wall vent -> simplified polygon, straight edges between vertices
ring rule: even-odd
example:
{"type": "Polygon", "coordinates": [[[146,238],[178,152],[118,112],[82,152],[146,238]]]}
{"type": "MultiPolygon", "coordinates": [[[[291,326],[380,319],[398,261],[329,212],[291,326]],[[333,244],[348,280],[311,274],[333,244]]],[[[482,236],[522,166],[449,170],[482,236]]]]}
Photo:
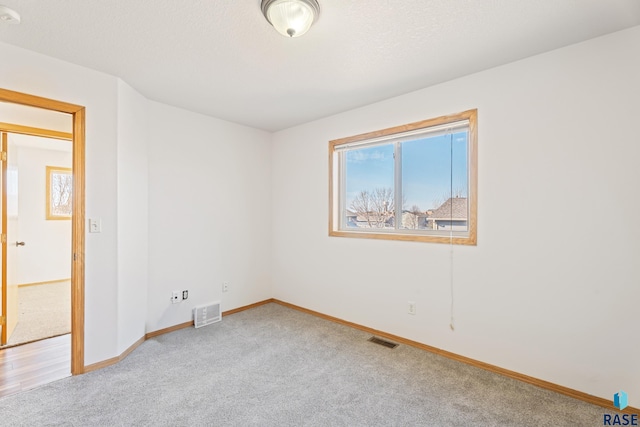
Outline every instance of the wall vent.
{"type": "Polygon", "coordinates": [[[375,337],[372,337],[367,340],[369,341],[382,346],[393,349],[394,348],[398,346],[398,344],[379,338],[375,337]]]}
{"type": "Polygon", "coordinates": [[[220,303],[219,301],[210,304],[194,307],[194,322],[195,328],[198,328],[220,321],[222,318],[220,303]]]}

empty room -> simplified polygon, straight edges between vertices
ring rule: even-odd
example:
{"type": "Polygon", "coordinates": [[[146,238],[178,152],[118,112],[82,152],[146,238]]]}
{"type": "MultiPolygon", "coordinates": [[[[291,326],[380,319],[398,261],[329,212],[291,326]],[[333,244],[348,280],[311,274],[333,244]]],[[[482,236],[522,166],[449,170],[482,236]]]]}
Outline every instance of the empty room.
{"type": "Polygon", "coordinates": [[[640,4],[637,0],[357,1],[315,0],[178,1],[174,0],[0,0],[1,272],[0,425],[446,426],[637,425],[640,411],[640,197],[640,138],[640,4]]]}

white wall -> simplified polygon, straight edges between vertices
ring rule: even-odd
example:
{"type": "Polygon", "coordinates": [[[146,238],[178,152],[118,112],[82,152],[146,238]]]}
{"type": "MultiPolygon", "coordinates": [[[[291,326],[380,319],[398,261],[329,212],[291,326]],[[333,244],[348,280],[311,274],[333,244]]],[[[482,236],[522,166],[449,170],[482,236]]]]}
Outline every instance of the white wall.
{"type": "Polygon", "coordinates": [[[640,115],[640,56],[640,26],[276,133],[273,142],[273,277],[274,297],[321,312],[608,399],[620,388],[628,392],[633,406],[640,407],[640,359],[638,305],[640,298],[640,234],[638,185],[640,178],[637,122],[640,115]],[[453,247],[453,272],[455,332],[450,331],[450,249],[449,245],[328,237],[328,141],[334,139],[471,109],[479,110],[479,222],[477,247],[453,247]],[[407,315],[407,301],[417,302],[417,315],[407,315]]]}
{"type": "Polygon", "coordinates": [[[4,59],[0,72],[0,87],[83,105],[87,108],[86,131],[86,217],[101,219],[102,233],[86,233],[85,365],[116,357],[147,332],[192,320],[192,306],[221,299],[223,311],[270,298],[271,184],[270,134],[257,130],[148,101],[117,78],[35,53],[0,43],[0,55],[4,59]],[[169,304],[170,291],[189,289],[189,299],[178,305],[169,304]],[[222,295],[222,280],[230,281],[230,291],[222,295]]]}
{"type": "Polygon", "coordinates": [[[148,101],[125,83],[118,80],[118,91],[117,186],[118,198],[117,210],[118,290],[118,354],[122,353],[145,334],[147,310],[148,264],[148,158],[147,117],[148,101]]]}
{"type": "Polygon", "coordinates": [[[117,116],[117,78],[82,67],[9,45],[0,42],[0,56],[3,60],[0,69],[0,87],[81,105],[86,106],[86,217],[100,217],[102,221],[102,234],[88,234],[86,239],[85,278],[85,363],[90,364],[117,356],[117,282],[116,209],[117,203],[116,164],[117,116]]]}
{"type": "Polygon", "coordinates": [[[147,331],[153,331],[192,320],[193,306],[220,300],[224,311],[271,298],[270,277],[271,219],[271,186],[270,137],[269,133],[150,101],[149,120],[149,281],[147,331]],[[178,304],[170,304],[171,290],[189,290],[189,299],[178,304]],[[222,281],[230,282],[230,292],[222,293],[222,281]]]}
{"type": "MultiPolygon", "coordinates": [[[[16,268],[14,277],[17,284],[27,284],[71,278],[71,220],[46,220],[46,166],[71,167],[71,152],[20,146],[20,139],[35,137],[22,136],[12,145],[15,135],[9,135],[10,152],[9,157],[17,159],[18,177],[18,214],[16,239],[24,241],[26,245],[17,249],[16,265],[9,265],[8,268],[16,268]]],[[[71,143],[65,140],[69,150],[71,149],[71,143]]]]}

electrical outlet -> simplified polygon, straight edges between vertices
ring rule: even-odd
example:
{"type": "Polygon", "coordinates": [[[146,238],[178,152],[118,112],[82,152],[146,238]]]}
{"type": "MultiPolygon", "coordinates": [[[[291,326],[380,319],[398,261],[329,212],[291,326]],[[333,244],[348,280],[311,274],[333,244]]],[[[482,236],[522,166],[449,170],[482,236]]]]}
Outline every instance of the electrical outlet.
{"type": "Polygon", "coordinates": [[[188,290],[183,290],[182,293],[182,300],[184,300],[188,299],[188,290]]]}
{"type": "Polygon", "coordinates": [[[408,304],[408,314],[415,315],[416,313],[416,303],[412,301],[409,301],[408,304]]]}
{"type": "Polygon", "coordinates": [[[222,287],[222,291],[224,292],[228,292],[229,290],[229,282],[225,281],[224,283],[223,281],[222,287]]]}
{"type": "Polygon", "coordinates": [[[172,294],[171,300],[173,304],[180,302],[180,292],[178,291],[173,291],[172,294]]]}

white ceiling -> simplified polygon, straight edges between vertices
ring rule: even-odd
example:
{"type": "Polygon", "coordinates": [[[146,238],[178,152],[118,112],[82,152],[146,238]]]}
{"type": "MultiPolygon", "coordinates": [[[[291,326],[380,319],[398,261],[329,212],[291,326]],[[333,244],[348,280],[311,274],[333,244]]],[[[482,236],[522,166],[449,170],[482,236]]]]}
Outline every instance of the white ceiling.
{"type": "Polygon", "coordinates": [[[320,0],[320,19],[306,35],[292,40],[279,35],[262,16],[258,0],[0,0],[5,5],[18,11],[23,19],[20,25],[0,25],[0,41],[25,48],[120,77],[148,98],[231,121],[270,131],[283,129],[581,41],[640,24],[640,0],[320,0]]]}

